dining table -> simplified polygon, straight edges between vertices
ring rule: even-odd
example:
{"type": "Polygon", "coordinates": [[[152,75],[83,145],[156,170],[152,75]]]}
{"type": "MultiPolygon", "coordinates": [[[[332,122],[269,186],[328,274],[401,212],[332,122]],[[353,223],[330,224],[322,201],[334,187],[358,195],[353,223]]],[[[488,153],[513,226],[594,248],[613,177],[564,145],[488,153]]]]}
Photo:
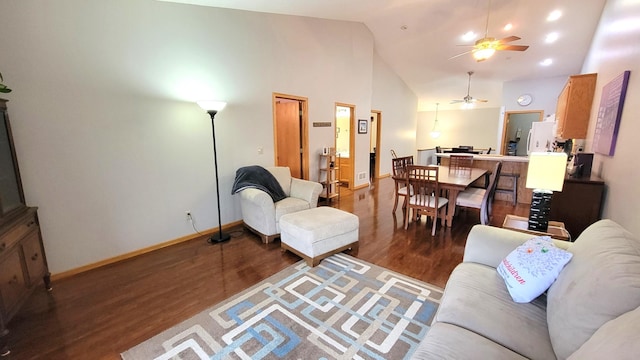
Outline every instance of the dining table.
{"type": "MultiPolygon", "coordinates": [[[[462,173],[450,172],[448,166],[440,165],[431,165],[438,167],[438,181],[440,190],[445,193],[448,200],[447,211],[445,219],[447,227],[452,227],[453,217],[455,213],[457,197],[459,193],[467,188],[477,180],[484,177],[487,172],[487,169],[476,168],[472,168],[470,174],[467,172],[462,173]]],[[[398,182],[407,183],[406,175],[403,174],[393,177],[394,181],[398,182]]]]}

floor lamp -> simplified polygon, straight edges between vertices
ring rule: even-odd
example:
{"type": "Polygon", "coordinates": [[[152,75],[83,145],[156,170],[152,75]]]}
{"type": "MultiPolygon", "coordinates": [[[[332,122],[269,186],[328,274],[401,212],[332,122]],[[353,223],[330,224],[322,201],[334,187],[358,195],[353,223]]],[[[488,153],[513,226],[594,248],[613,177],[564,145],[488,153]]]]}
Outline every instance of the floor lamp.
{"type": "Polygon", "coordinates": [[[563,152],[562,153],[548,152],[534,152],[530,154],[528,168],[526,184],[526,188],[534,189],[533,192],[528,223],[528,229],[543,232],[547,231],[553,191],[562,191],[567,165],[567,154],[563,152]]]}
{"type": "Polygon", "coordinates": [[[215,127],[214,118],[218,111],[222,110],[226,104],[225,102],[217,101],[199,101],[198,105],[202,108],[207,111],[210,116],[212,125],[213,147],[214,160],[217,203],[218,215],[218,232],[212,235],[208,240],[209,244],[221,243],[230,240],[230,235],[222,232],[219,188],[218,171],[216,148],[216,144],[215,127]]]}

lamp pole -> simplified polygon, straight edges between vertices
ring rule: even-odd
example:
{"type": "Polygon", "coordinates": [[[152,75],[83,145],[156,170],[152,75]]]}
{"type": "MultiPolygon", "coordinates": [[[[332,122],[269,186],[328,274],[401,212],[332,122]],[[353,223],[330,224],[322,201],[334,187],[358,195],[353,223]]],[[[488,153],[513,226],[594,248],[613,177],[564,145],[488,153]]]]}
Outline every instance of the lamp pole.
{"type": "Polygon", "coordinates": [[[217,113],[217,110],[209,110],[208,112],[211,118],[212,128],[213,147],[214,153],[215,181],[216,185],[217,208],[218,212],[218,233],[211,236],[208,241],[210,243],[217,243],[224,242],[230,240],[230,235],[222,232],[221,219],[220,199],[219,190],[218,166],[217,161],[216,142],[215,129],[215,125],[214,118],[217,113]]]}
{"type": "Polygon", "coordinates": [[[211,119],[212,129],[213,149],[215,173],[216,196],[218,215],[218,232],[213,234],[208,240],[208,243],[213,244],[224,242],[230,240],[230,235],[223,233],[222,229],[221,218],[220,198],[217,157],[215,129],[215,123],[214,119],[217,112],[223,108],[227,104],[223,102],[213,101],[203,101],[198,103],[201,107],[207,111],[211,119]]]}

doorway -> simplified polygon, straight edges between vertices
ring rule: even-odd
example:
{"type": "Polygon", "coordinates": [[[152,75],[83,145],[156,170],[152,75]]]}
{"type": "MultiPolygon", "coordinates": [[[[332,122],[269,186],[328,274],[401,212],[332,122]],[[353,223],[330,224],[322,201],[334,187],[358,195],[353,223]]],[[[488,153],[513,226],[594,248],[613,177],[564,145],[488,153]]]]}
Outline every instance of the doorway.
{"type": "Polygon", "coordinates": [[[303,179],[309,179],[308,150],[308,99],[305,97],[275,93],[273,93],[274,145],[275,166],[286,166],[290,168],[292,177],[303,179]]]}
{"type": "Polygon", "coordinates": [[[516,111],[506,112],[500,154],[506,155],[527,156],[527,138],[529,131],[532,127],[531,124],[534,122],[543,120],[543,110],[537,111],[516,111]]]}
{"type": "Polygon", "coordinates": [[[349,189],[353,189],[353,175],[355,151],[355,105],[340,103],[335,103],[335,143],[336,153],[340,155],[339,168],[340,181],[341,185],[349,189]]]}
{"type": "Polygon", "coordinates": [[[381,111],[375,110],[371,110],[370,141],[370,173],[369,175],[371,180],[379,178],[380,160],[379,152],[380,146],[381,120],[381,111]]]}

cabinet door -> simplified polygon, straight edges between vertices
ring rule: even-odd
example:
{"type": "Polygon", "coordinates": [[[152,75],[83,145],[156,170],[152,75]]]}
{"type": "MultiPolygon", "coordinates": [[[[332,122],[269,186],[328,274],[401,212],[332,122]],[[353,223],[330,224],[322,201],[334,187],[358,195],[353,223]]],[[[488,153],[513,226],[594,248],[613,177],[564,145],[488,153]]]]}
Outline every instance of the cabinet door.
{"type": "Polygon", "coordinates": [[[604,188],[604,184],[600,183],[582,182],[565,182],[562,192],[554,192],[552,200],[549,218],[553,220],[560,221],[564,223],[567,230],[571,235],[574,241],[587,227],[600,219],[601,205],[604,188]]]}
{"type": "Polygon", "coordinates": [[[27,289],[24,278],[21,264],[20,253],[16,247],[0,264],[0,295],[2,298],[3,309],[5,313],[11,313],[13,309],[19,302],[21,298],[27,289]]]}
{"type": "Polygon", "coordinates": [[[23,251],[28,274],[28,284],[30,287],[37,283],[44,275],[46,270],[40,238],[38,231],[32,231],[23,241],[23,251]]]}
{"type": "Polygon", "coordinates": [[[563,138],[563,133],[565,128],[565,124],[567,115],[567,105],[569,98],[569,94],[571,83],[570,80],[565,86],[563,90],[560,94],[558,98],[556,113],[557,129],[556,136],[563,138]]]}

